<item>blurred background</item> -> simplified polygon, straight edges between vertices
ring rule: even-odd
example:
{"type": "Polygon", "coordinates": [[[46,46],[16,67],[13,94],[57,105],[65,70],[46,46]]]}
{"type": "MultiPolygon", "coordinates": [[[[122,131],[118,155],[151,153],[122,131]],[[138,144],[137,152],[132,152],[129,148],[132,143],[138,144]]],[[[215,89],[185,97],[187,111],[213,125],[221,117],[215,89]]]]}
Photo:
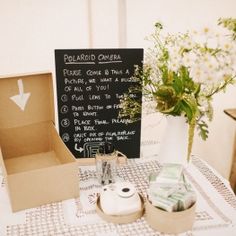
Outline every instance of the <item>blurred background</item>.
{"type": "MultiPolygon", "coordinates": [[[[180,0],[176,1],[170,0],[48,0],[37,1],[33,0],[0,0],[0,76],[41,71],[51,71],[55,80],[55,70],[54,49],[109,48],[149,48],[149,42],[144,38],[153,32],[155,21],[161,21],[165,27],[166,31],[173,32],[179,32],[187,30],[200,29],[206,26],[216,26],[218,17],[236,17],[236,0],[180,0]]],[[[236,122],[224,114],[223,109],[236,108],[236,86],[230,86],[225,93],[216,94],[213,102],[214,108],[214,119],[209,125],[210,134],[208,140],[204,142],[195,134],[193,154],[205,160],[222,175],[228,179],[230,173],[232,162],[233,144],[236,122]]],[[[141,157],[144,158],[158,153],[162,134],[166,125],[163,117],[158,114],[145,116],[142,122],[142,144],[141,157]]]]}

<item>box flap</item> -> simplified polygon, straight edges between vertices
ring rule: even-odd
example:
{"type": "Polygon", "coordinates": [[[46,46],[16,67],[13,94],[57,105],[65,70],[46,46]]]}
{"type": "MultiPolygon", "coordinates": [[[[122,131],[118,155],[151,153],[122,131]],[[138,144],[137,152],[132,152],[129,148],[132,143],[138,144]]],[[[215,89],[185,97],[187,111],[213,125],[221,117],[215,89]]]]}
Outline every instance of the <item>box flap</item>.
{"type": "Polygon", "coordinates": [[[14,76],[4,77],[0,77],[0,128],[7,128],[18,127],[35,123],[52,120],[54,123],[54,105],[53,94],[52,73],[39,73],[37,74],[20,75],[14,76]]]}

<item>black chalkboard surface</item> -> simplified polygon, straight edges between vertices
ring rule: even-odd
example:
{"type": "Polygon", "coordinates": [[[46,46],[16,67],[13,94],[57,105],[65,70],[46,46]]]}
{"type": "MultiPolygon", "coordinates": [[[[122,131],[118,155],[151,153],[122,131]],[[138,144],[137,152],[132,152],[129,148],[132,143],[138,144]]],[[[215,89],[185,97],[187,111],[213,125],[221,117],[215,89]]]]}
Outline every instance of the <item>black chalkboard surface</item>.
{"type": "MultiPolygon", "coordinates": [[[[60,49],[55,51],[57,87],[59,122],[59,130],[61,138],[76,158],[83,158],[94,157],[100,144],[106,141],[113,143],[116,149],[127,155],[128,158],[138,158],[140,155],[140,137],[141,121],[130,123],[128,119],[122,119],[118,118],[120,99],[129,87],[138,84],[131,78],[134,72],[134,65],[142,66],[143,54],[143,49],[72,49],[64,50],[60,49]]],[[[136,98],[141,98],[141,92],[136,98]]]]}

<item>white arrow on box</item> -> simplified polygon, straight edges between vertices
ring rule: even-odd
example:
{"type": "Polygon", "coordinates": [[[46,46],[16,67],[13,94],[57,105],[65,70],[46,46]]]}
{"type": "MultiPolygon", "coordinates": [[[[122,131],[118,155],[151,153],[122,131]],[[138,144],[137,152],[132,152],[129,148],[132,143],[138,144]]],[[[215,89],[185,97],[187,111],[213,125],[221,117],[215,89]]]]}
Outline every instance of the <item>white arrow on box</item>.
{"type": "Polygon", "coordinates": [[[29,98],[31,94],[29,93],[24,93],[24,90],[23,83],[22,79],[20,79],[17,81],[19,90],[19,94],[15,95],[9,98],[15,103],[19,106],[22,111],[24,111],[26,105],[29,98]]]}

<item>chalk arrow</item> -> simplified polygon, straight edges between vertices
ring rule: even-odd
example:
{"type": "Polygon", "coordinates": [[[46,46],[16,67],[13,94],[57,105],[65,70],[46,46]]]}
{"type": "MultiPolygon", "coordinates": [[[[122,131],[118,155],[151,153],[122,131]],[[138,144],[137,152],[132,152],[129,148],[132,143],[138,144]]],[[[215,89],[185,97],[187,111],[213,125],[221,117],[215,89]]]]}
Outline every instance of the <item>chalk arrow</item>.
{"type": "Polygon", "coordinates": [[[15,103],[16,103],[17,107],[18,105],[23,112],[24,110],[26,105],[29,98],[31,94],[29,93],[24,93],[24,90],[23,83],[22,79],[20,79],[17,81],[19,90],[19,94],[15,95],[9,98],[15,103]]]}
{"type": "Polygon", "coordinates": [[[81,152],[84,150],[82,147],[78,148],[76,143],[75,145],[75,150],[81,152]]]}

